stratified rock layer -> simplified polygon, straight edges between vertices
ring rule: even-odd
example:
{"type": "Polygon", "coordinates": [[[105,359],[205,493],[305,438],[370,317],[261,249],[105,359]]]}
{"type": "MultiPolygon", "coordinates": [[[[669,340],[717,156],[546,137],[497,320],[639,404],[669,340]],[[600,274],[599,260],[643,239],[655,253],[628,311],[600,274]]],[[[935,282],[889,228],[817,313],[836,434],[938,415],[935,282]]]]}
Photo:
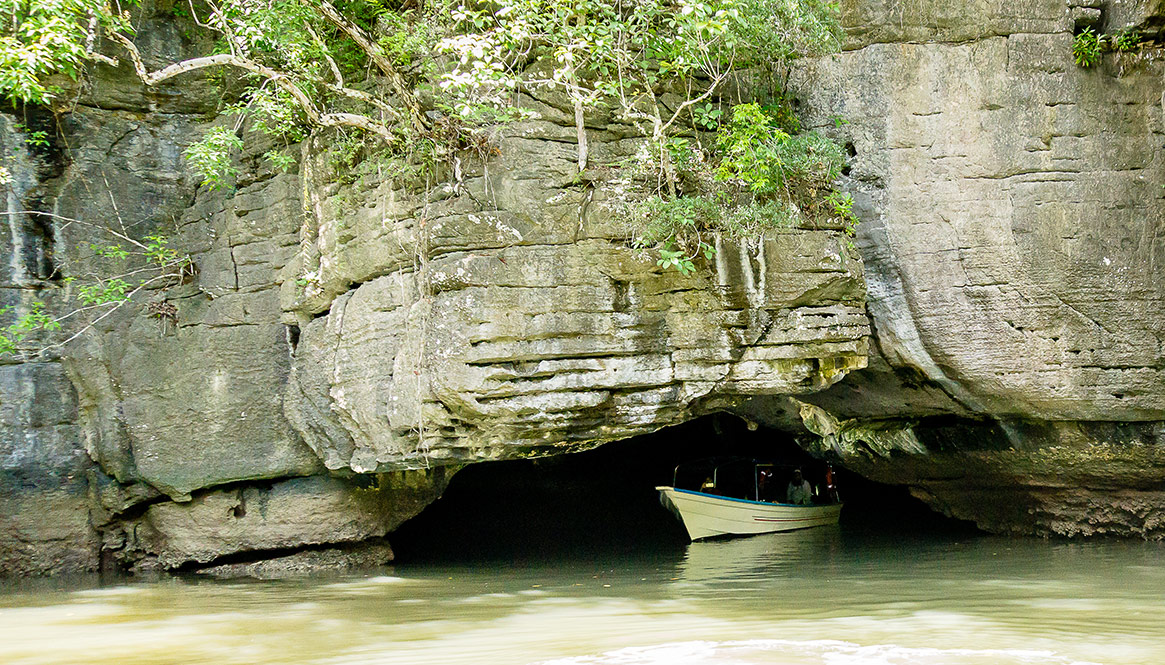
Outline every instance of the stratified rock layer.
{"type": "MultiPolygon", "coordinates": [[[[1165,224],[1162,218],[1163,184],[1162,64],[1156,56],[1105,54],[1095,69],[1077,68],[1072,57],[1073,30],[1088,24],[1101,31],[1160,26],[1162,17],[1155,3],[1087,3],[1034,0],[970,5],[934,2],[845,4],[850,38],[844,53],[818,62],[798,74],[804,105],[819,124],[841,114],[852,148],[850,179],[862,223],[857,243],[866,261],[870,312],[876,340],[869,366],[823,394],[805,398],[864,433],[872,451],[886,448],[875,440],[888,431],[913,433],[910,446],[889,446],[892,457],[851,448],[842,456],[851,467],[885,481],[909,484],[932,505],[993,530],[1023,533],[1165,535],[1160,516],[1165,467],[1161,430],[1165,415],[1165,224]]],[[[775,417],[788,412],[770,404],[757,410],[775,417]]]]}
{"type": "MultiPolygon", "coordinates": [[[[98,308],[99,324],[69,345],[26,363],[0,357],[0,377],[0,575],[92,570],[104,565],[181,567],[288,556],[303,548],[317,553],[294,562],[366,563],[392,556],[382,536],[440,495],[452,470],[420,471],[375,481],[333,479],[284,418],[282,404],[292,348],[278,303],[278,273],[298,250],[302,212],[300,176],[273,172],[258,156],[270,147],[263,137],[248,137],[249,151],[238,157],[241,176],[229,191],[207,191],[184,163],[183,147],[206,129],[222,94],[196,74],[147,90],[124,61],[119,69],[98,65],[66,114],[29,107],[21,117],[0,114],[0,144],[12,172],[0,286],[1,326],[42,300],[57,315],[71,310],[76,293],[64,276],[115,273],[135,266],[100,258],[92,249],[121,242],[109,229],[140,239],[159,232],[180,252],[191,254],[196,270],[184,284],[148,289],[114,313],[98,308]],[[46,147],[26,141],[24,126],[46,131],[46,147]],[[145,303],[172,306],[173,317],[152,315],[145,303]]],[[[151,69],[209,51],[212,45],[165,7],[147,0],[135,12],[138,43],[151,69]]]]}
{"type": "Polygon", "coordinates": [[[839,456],[847,466],[869,478],[892,483],[908,482],[914,495],[949,516],[973,522],[985,530],[1002,533],[1068,536],[1117,535],[1161,539],[1165,530],[1165,493],[1162,489],[1162,470],[1165,466],[1165,427],[1157,423],[983,421],[927,419],[921,422],[838,420],[814,405],[800,404],[800,414],[809,430],[820,437],[811,447],[820,455],[839,456]]]}
{"type": "MultiPolygon", "coordinates": [[[[692,277],[664,271],[626,245],[630,232],[606,165],[633,158],[642,133],[592,109],[586,118],[594,172],[577,173],[573,108],[563,96],[523,100],[542,120],[512,124],[494,138],[500,154],[484,166],[467,155],[448,169],[449,184],[422,193],[362,165],[362,175],[329,172],[326,140],[307,146],[297,171],[276,174],[261,158],[267,139],[249,134],[233,189],[208,192],[183,165],[182,148],[207,126],[221,95],[194,73],[157,89],[143,88],[128,69],[101,65],[69,114],[0,115],[0,142],[13,175],[0,277],[4,324],[40,299],[57,309],[74,296],[53,270],[106,271],[88,244],[109,242],[98,226],[114,223],[139,238],[160,231],[194,259],[198,273],[143,300],[176,307],[175,319],[154,317],[138,303],[110,316],[59,356],[0,366],[0,574],[95,569],[101,561],[172,568],[212,566],[223,575],[382,559],[391,552],[380,537],[440,493],[448,473],[424,469],[393,477],[381,500],[369,501],[364,481],[328,476],[567,452],[656,429],[712,410],[737,409],[782,428],[806,427],[821,436],[816,449],[879,481],[903,483],[936,508],[1002,533],[1163,535],[1165,320],[1161,63],[1150,56],[1106,54],[1097,69],[1079,70],[1071,60],[1072,32],[1086,25],[1102,31],[1165,25],[1159,1],[844,1],[844,52],[806,65],[793,79],[807,123],[847,141],[864,268],[839,228],[780,228],[747,248],[717,240],[718,256],[692,277]],[[51,145],[32,150],[17,123],[51,130],[51,145]]],[[[151,68],[207,51],[168,9],[144,1],[137,40],[151,68]]]]}
{"type": "Polygon", "coordinates": [[[556,246],[513,247],[434,259],[427,266],[428,294],[413,272],[384,275],[336,299],[328,316],[315,319],[302,330],[286,403],[289,417],[329,467],[365,472],[430,464],[551,454],[633,436],[686,420],[735,396],[766,394],[797,394],[821,389],[864,364],[868,329],[860,304],[860,270],[837,231],[792,230],[768,237],[756,258],[722,246],[717,277],[664,274],[650,260],[625,247],[601,239],[556,246]],[[818,295],[830,291],[850,301],[831,301],[818,295]],[[744,273],[759,276],[758,281],[740,281],[744,273]]]}
{"type": "MultiPolygon", "coordinates": [[[[308,546],[360,543],[381,538],[438,497],[452,474],[440,468],[430,474],[411,472],[379,476],[360,483],[319,476],[282,481],[268,485],[207,492],[186,503],[164,502],[149,506],[141,520],[125,533],[126,542],[121,554],[130,560],[145,555],[136,565],[172,568],[193,564],[213,564],[230,555],[250,555],[253,559],[285,555],[308,546]]],[[[371,545],[378,556],[391,560],[391,549],[376,541],[371,545]]],[[[359,548],[351,552],[358,557],[359,548]]]]}
{"type": "MultiPolygon", "coordinates": [[[[546,120],[510,124],[496,140],[501,156],[486,163],[462,162],[459,181],[424,195],[384,180],[369,188],[329,188],[319,159],[303,169],[312,213],[301,232],[304,251],[283,273],[283,306],[300,331],[285,406],[289,421],[329,468],[362,472],[568,452],[648,432],[730,405],[743,396],[818,392],[866,363],[868,333],[861,263],[841,227],[775,229],[745,247],[716,238],[716,257],[688,276],[658,267],[652,255],[629,247],[631,229],[617,174],[579,177],[574,146],[562,142],[574,129],[546,120]]],[[[603,165],[634,157],[635,128],[609,123],[592,137],[592,160],[603,165]]],[[[559,109],[526,99],[546,116],[568,124],[567,99],[559,109]]]]}

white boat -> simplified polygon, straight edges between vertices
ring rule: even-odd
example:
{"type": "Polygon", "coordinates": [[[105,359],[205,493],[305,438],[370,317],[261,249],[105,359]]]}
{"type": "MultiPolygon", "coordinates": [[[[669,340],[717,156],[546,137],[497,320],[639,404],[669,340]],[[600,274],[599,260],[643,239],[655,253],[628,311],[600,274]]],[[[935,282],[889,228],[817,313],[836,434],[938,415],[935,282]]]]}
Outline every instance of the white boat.
{"type": "Polygon", "coordinates": [[[657,486],[662,504],[680,520],[693,541],[717,536],[762,534],[838,524],[842,505],[838,499],[831,467],[826,464],[825,491],[819,494],[813,503],[805,504],[784,503],[768,500],[778,487],[784,487],[775,465],[742,458],[713,458],[677,466],[672,486],[657,486]],[[695,481],[709,473],[700,490],[680,488],[681,466],[690,477],[692,468],[700,473],[695,476],[695,481]]]}
{"type": "Polygon", "coordinates": [[[728,535],[747,535],[785,531],[837,524],[843,504],[801,505],[782,504],[720,496],[692,490],[680,489],[668,486],[657,486],[662,502],[679,517],[692,540],[728,535]]]}

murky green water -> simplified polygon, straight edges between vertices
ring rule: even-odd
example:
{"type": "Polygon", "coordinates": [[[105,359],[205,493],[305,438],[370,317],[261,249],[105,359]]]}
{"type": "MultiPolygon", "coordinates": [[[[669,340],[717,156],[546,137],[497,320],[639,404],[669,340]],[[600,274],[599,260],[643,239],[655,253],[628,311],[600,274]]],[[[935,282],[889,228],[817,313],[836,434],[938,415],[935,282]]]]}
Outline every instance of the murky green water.
{"type": "Polygon", "coordinates": [[[504,664],[734,664],[738,663],[889,664],[972,664],[1165,663],[1165,546],[1136,542],[1062,543],[982,537],[870,537],[829,530],[812,531],[697,544],[665,553],[457,567],[403,566],[365,576],[271,582],[161,581],[69,590],[43,584],[0,587],[0,663],[232,664],[237,663],[504,664]]]}

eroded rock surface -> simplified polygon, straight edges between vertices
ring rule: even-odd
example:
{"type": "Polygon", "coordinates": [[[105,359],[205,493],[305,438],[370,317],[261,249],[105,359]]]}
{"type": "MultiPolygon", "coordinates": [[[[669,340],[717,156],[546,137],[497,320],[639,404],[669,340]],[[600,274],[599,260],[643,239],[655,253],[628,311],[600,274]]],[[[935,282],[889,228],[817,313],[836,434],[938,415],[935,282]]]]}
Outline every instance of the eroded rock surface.
{"type": "MultiPolygon", "coordinates": [[[[523,102],[541,111],[543,120],[511,124],[495,139],[501,156],[486,163],[462,162],[458,182],[421,193],[387,180],[365,189],[311,186],[325,174],[317,159],[304,167],[312,214],[301,233],[305,252],[283,273],[282,307],[301,330],[285,406],[290,422],[330,468],[361,472],[567,452],[649,432],[758,394],[799,394],[821,390],[865,363],[868,328],[862,305],[865,288],[860,261],[841,228],[779,228],[748,247],[717,240],[717,256],[690,277],[659,268],[650,254],[630,248],[632,226],[620,206],[619,174],[578,174],[568,99],[523,102]]],[[[595,116],[591,150],[594,164],[608,164],[631,158],[642,141],[634,128],[595,116]]]]}
{"type": "MultiPolygon", "coordinates": [[[[846,3],[850,38],[844,53],[818,62],[801,73],[804,107],[823,124],[832,113],[846,117],[854,155],[850,175],[863,223],[857,240],[866,264],[875,343],[868,369],[807,400],[869,434],[870,452],[859,446],[842,455],[849,465],[882,480],[909,484],[933,506],[997,531],[1074,535],[1098,532],[1163,536],[1159,487],[1165,478],[1160,431],[1165,415],[1165,222],[1162,218],[1162,62],[1156,56],[1106,54],[1095,69],[1080,69],[1072,61],[1071,42],[1085,8],[1096,30],[1158,29],[1162,16],[1156,3],[1040,1],[1001,3],[846,3]],[[888,431],[913,433],[888,458],[874,440],[888,431]]],[[[770,405],[759,410],[776,417],[789,411],[770,405]]]]}
{"type": "MultiPolygon", "coordinates": [[[[181,155],[186,145],[207,128],[223,94],[198,73],[148,90],[124,64],[119,70],[99,64],[69,112],[56,117],[32,108],[21,117],[0,115],[0,138],[13,175],[7,210],[51,212],[7,215],[0,283],[3,326],[41,300],[57,315],[70,309],[75,292],[64,276],[107,274],[134,268],[99,258],[92,248],[120,242],[106,228],[140,239],[163,233],[178,251],[191,254],[196,270],[181,285],[168,281],[147,290],[66,347],[28,362],[0,365],[0,575],[95,570],[102,565],[196,566],[226,557],[292,556],[297,548],[310,548],[331,565],[347,560],[368,563],[365,541],[382,561],[392,554],[382,535],[438,496],[448,476],[416,472],[406,481],[385,481],[382,499],[368,500],[367,481],[333,480],[283,416],[281,407],[292,348],[278,303],[278,273],[298,249],[302,210],[299,174],[275,173],[257,157],[269,147],[260,136],[240,159],[241,176],[229,192],[203,189],[181,155]],[[247,516],[204,508],[223,505],[227,495],[249,498],[265,508],[247,516]],[[47,132],[48,146],[29,144],[19,124],[47,132]],[[157,316],[150,305],[172,306],[173,316],[157,316]]],[[[153,68],[211,48],[165,7],[146,1],[137,13],[139,47],[153,68]]]]}
{"type": "MultiPolygon", "coordinates": [[[[172,568],[211,566],[217,573],[266,575],[303,566],[381,561],[392,552],[381,537],[438,495],[456,463],[575,451],[729,408],[785,429],[805,428],[820,435],[818,450],[877,480],[906,484],[935,508],[1000,532],[1075,535],[1104,533],[1161,537],[1165,402],[1162,66],[1158,58],[1110,54],[1092,71],[1071,62],[1072,32],[1078,28],[1160,30],[1160,2],[857,0],[844,3],[845,51],[795,71],[794,82],[807,123],[844,138],[851,152],[847,183],[862,221],[855,253],[839,228],[781,228],[750,247],[718,241],[717,259],[690,277],[663,271],[631,248],[610,177],[577,171],[573,110],[564,99],[525,99],[542,120],[512,124],[495,137],[499,155],[484,165],[466,155],[445,185],[422,192],[369,169],[359,179],[327,169],[324,144],[309,145],[299,170],[277,174],[258,157],[270,146],[250,134],[233,190],[206,191],[181,160],[182,147],[211,121],[222,93],[195,74],[148,91],[127,70],[99,66],[52,147],[31,151],[9,115],[0,133],[14,176],[8,205],[123,226],[138,238],[160,230],[194,258],[197,273],[142,300],[175,306],[174,319],[157,317],[139,305],[112,315],[60,356],[0,368],[0,573],[95,569],[100,562],[172,568]],[[371,499],[364,474],[411,468],[371,499]]],[[[53,275],[55,261],[98,272],[93,226],[9,214],[0,295],[18,314],[39,298],[58,308],[71,294],[53,275]]],[[[204,50],[165,12],[143,2],[137,39],[152,67],[204,50]]],[[[639,133],[594,110],[586,117],[594,165],[608,165],[634,155],[639,133]]]]}
{"type": "Polygon", "coordinates": [[[822,389],[864,364],[868,329],[861,306],[861,272],[839,232],[793,229],[768,237],[756,257],[722,245],[717,275],[684,277],[661,272],[652,261],[621,245],[597,238],[563,245],[514,247],[451,255],[431,260],[423,278],[410,271],[382,276],[336,299],[327,315],[303,327],[286,403],[290,419],[329,467],[363,472],[443,463],[551,454],[653,431],[723,405],[736,396],[763,394],[798,394],[822,389]]]}
{"type": "MultiPolygon", "coordinates": [[[[272,557],[283,558],[308,546],[358,544],[368,543],[369,551],[360,546],[347,550],[357,562],[366,563],[369,554],[383,562],[391,559],[391,548],[379,540],[440,495],[452,473],[441,467],[431,472],[401,472],[353,481],[320,476],[293,479],[266,485],[249,485],[235,489],[213,490],[184,503],[162,502],[148,506],[142,517],[125,530],[120,549],[106,548],[140,567],[157,566],[168,568],[203,564],[234,565],[223,557],[248,554],[255,560],[272,557]]],[[[326,555],[329,560],[340,559],[338,550],[326,555]]],[[[337,548],[325,547],[320,552],[337,548]]]]}
{"type": "Polygon", "coordinates": [[[838,420],[821,408],[802,403],[799,411],[808,429],[818,436],[815,453],[840,457],[847,466],[869,478],[891,483],[908,482],[914,495],[949,516],[974,522],[986,530],[1002,533],[1068,536],[1115,535],[1160,539],[1165,528],[1165,496],[1161,489],[1161,470],[1165,465],[1165,428],[1159,423],[1065,422],[1040,422],[1005,420],[927,419],[916,422],[838,420]]]}

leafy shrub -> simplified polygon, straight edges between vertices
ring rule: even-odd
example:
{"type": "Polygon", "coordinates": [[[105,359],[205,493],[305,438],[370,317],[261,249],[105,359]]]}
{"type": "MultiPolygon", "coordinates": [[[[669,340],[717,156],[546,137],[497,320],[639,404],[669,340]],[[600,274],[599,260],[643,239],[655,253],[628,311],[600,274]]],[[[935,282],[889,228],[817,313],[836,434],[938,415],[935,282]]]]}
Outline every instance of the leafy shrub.
{"type": "Polygon", "coordinates": [[[1100,61],[1101,45],[1100,40],[1097,34],[1090,28],[1086,28],[1075,36],[1072,48],[1073,56],[1076,64],[1081,67],[1086,68],[1090,68],[1096,65],[1100,61]]]}
{"type": "Polygon", "coordinates": [[[859,221],[852,209],[854,201],[852,195],[848,193],[833,192],[826,199],[833,212],[843,223],[846,235],[852,237],[856,235],[856,228],[859,221]]]}
{"type": "Polygon", "coordinates": [[[203,185],[216,189],[227,186],[229,180],[239,173],[232,163],[232,152],[243,148],[243,141],[232,129],[216,125],[199,140],[189,145],[183,153],[193,167],[203,178],[203,185]]]}
{"type": "Polygon", "coordinates": [[[789,134],[795,134],[801,132],[803,128],[802,123],[794,111],[790,100],[786,98],[781,98],[774,102],[764,106],[763,111],[772,118],[772,122],[780,129],[789,134]]]}
{"type": "Polygon", "coordinates": [[[681,239],[690,234],[697,234],[700,229],[716,229],[723,213],[719,204],[709,196],[694,196],[669,199],[657,195],[647,199],[640,205],[639,214],[645,222],[635,242],[640,247],[648,247],[681,239]]]}
{"type": "Polygon", "coordinates": [[[1142,38],[1139,32],[1134,29],[1128,29],[1118,32],[1112,39],[1112,49],[1119,52],[1129,52],[1137,49],[1142,44],[1142,38]]]}
{"type": "MultiPolygon", "coordinates": [[[[795,190],[802,190],[806,188],[824,189],[841,175],[841,170],[845,164],[845,154],[843,148],[832,140],[813,132],[808,132],[790,137],[776,146],[775,152],[776,162],[774,167],[779,173],[782,184],[795,190]]],[[[805,191],[796,191],[796,195],[804,195],[805,191]]]]}
{"type": "Polygon", "coordinates": [[[721,161],[714,175],[721,181],[738,180],[744,184],[755,194],[767,194],[777,191],[781,185],[776,152],[779,145],[789,139],[789,135],[773,125],[772,120],[755,102],[734,106],[729,123],[721,129],[717,140],[721,161]]]}
{"type": "Polygon", "coordinates": [[[764,197],[780,193],[797,198],[804,196],[805,190],[820,189],[837,179],[845,162],[844,150],[837,143],[814,132],[792,135],[775,125],[775,121],[756,104],[744,104],[734,107],[732,121],[721,132],[718,142],[722,157],[715,176],[722,181],[737,180],[745,184],[753,194],[764,197]]]}
{"type": "Polygon", "coordinates": [[[747,203],[736,206],[727,211],[720,222],[719,229],[734,239],[745,240],[758,237],[768,230],[794,227],[803,221],[803,214],[795,205],[781,201],[770,201],[762,203],[747,203]]]}

